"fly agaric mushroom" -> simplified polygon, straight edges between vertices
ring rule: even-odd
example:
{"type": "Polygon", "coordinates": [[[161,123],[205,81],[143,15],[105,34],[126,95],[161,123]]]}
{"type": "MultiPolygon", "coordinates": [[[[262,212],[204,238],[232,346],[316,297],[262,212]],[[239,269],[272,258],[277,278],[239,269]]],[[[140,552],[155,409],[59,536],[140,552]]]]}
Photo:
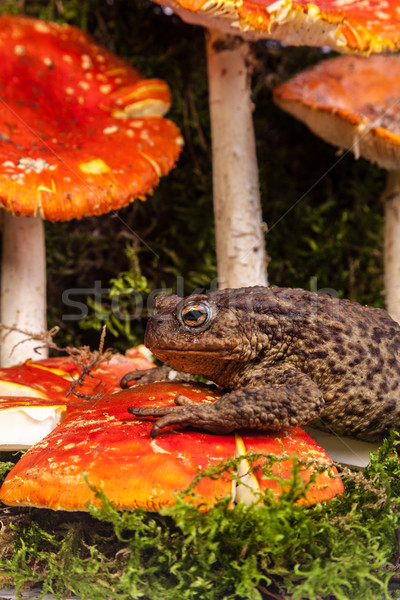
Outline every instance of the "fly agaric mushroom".
{"type": "Polygon", "coordinates": [[[213,176],[218,272],[222,287],[237,287],[266,284],[266,266],[260,205],[258,176],[250,96],[249,47],[241,38],[279,40],[292,45],[329,46],[337,51],[378,52],[397,49],[400,41],[400,15],[397,2],[393,0],[383,3],[370,0],[357,0],[350,2],[339,2],[335,0],[319,0],[311,4],[305,0],[247,0],[231,2],[222,0],[216,4],[201,0],[154,0],[159,4],[168,6],[185,21],[209,28],[207,38],[210,108],[213,152],[213,176]]]}
{"type": "Polygon", "coordinates": [[[400,55],[387,56],[373,55],[367,58],[359,57],[340,57],[324,61],[298,75],[277,87],[274,92],[274,99],[279,106],[303,122],[322,139],[342,149],[352,151],[357,159],[361,156],[389,171],[386,188],[383,194],[385,209],[385,286],[387,310],[393,318],[400,323],[400,144],[398,83],[400,76],[400,55]]]}
{"type": "MultiPolygon", "coordinates": [[[[170,107],[170,90],[163,81],[156,79],[146,80],[130,65],[98,45],[88,36],[77,28],[24,17],[0,17],[0,59],[2,66],[0,77],[0,202],[7,210],[4,220],[1,307],[2,326],[42,334],[46,329],[44,232],[42,218],[53,220],[66,220],[118,210],[136,198],[144,199],[176,162],[182,145],[182,139],[176,125],[162,117],[170,107]]],[[[4,340],[1,349],[1,365],[7,366],[29,359],[38,343],[33,340],[18,343],[27,337],[13,330],[4,340]]]]}
{"type": "MultiPolygon", "coordinates": [[[[174,503],[174,493],[187,488],[198,471],[219,463],[222,459],[235,456],[235,435],[217,435],[193,431],[166,431],[154,441],[149,434],[151,423],[136,419],[126,411],[132,403],[143,404],[156,401],[165,405],[172,405],[177,394],[183,393],[193,400],[201,402],[215,401],[219,394],[204,386],[193,386],[187,383],[160,383],[140,385],[73,409],[64,421],[50,434],[26,453],[7,476],[0,491],[0,498],[4,503],[14,505],[30,505],[58,510],[86,510],[89,502],[100,504],[93,491],[87,484],[101,489],[118,509],[131,509],[140,506],[152,511],[174,503]]],[[[279,462],[274,474],[280,473],[283,480],[290,478],[293,454],[310,462],[301,474],[306,482],[315,471],[311,461],[316,461],[326,467],[326,471],[318,474],[307,493],[307,502],[311,503],[331,498],[344,490],[340,479],[330,477],[331,462],[325,452],[299,428],[292,428],[276,438],[254,433],[241,435],[236,448],[240,455],[248,449],[286,456],[286,460],[279,462]]],[[[202,478],[195,490],[207,504],[232,492],[232,480],[226,475],[219,479],[202,478]]],[[[264,481],[258,464],[252,478],[246,477],[257,490],[269,486],[279,497],[280,487],[276,481],[264,481]]]]}
{"type": "Polygon", "coordinates": [[[118,354],[112,356],[110,360],[103,362],[86,374],[81,383],[82,367],[70,358],[66,359],[58,357],[34,362],[27,360],[25,364],[0,370],[0,450],[8,450],[25,449],[41,439],[56,427],[74,407],[81,406],[83,398],[94,399],[100,395],[106,395],[120,390],[119,383],[120,379],[133,368],[138,369],[148,369],[156,366],[145,358],[139,347],[127,351],[126,356],[118,354]]]}

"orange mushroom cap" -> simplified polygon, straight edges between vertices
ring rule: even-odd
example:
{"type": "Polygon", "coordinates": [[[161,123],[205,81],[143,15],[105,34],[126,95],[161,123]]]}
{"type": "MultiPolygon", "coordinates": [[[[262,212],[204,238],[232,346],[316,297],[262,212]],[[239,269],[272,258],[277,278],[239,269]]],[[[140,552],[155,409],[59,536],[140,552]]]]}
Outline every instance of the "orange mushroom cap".
{"type": "Polygon", "coordinates": [[[351,149],[357,157],[362,156],[388,170],[397,170],[400,159],[400,108],[398,100],[398,82],[400,78],[400,55],[372,55],[367,58],[349,56],[325,60],[297,75],[274,89],[274,100],[282,108],[300,120],[306,123],[309,128],[327,142],[344,149],[351,149]]]}
{"type": "MultiPolygon", "coordinates": [[[[28,397],[30,392],[36,392],[45,399],[53,400],[58,403],[65,401],[72,389],[71,384],[78,379],[83,369],[70,358],[58,357],[36,361],[28,360],[23,364],[0,369],[0,410],[5,408],[4,396],[13,397],[12,391],[14,387],[16,397],[23,395],[28,397]]],[[[120,354],[115,354],[107,361],[102,362],[94,369],[90,369],[83,379],[82,385],[75,387],[80,395],[93,396],[99,393],[103,395],[109,394],[121,389],[119,383],[122,377],[130,371],[153,368],[155,365],[138,352],[136,353],[131,352],[130,356],[124,356],[120,354]]]]}
{"type": "MultiPolygon", "coordinates": [[[[171,430],[165,432],[154,441],[149,434],[151,423],[136,419],[126,411],[129,406],[156,402],[160,405],[171,405],[176,395],[182,394],[198,402],[213,402],[219,394],[206,387],[180,383],[157,383],[138,386],[72,409],[66,419],[51,433],[27,452],[8,475],[0,491],[0,498],[4,503],[14,505],[28,505],[66,510],[86,510],[88,502],[100,503],[84,478],[93,486],[101,488],[118,509],[132,509],[141,505],[151,511],[175,502],[174,493],[187,488],[198,471],[235,456],[235,435],[215,435],[203,432],[171,430]]],[[[292,461],[289,456],[295,454],[299,457],[322,462],[328,470],[332,462],[324,451],[302,430],[294,428],[272,437],[263,434],[245,433],[240,437],[244,451],[251,450],[282,455],[288,453],[288,457],[284,464],[284,474],[289,474],[292,461]]],[[[344,490],[340,479],[331,477],[325,472],[318,475],[307,495],[307,502],[313,502],[330,498],[344,490]]],[[[232,491],[232,480],[226,475],[219,479],[202,478],[195,490],[208,504],[232,491]]],[[[260,474],[260,487],[269,486],[279,495],[279,483],[265,482],[260,474]]],[[[304,473],[304,480],[308,482],[314,470],[311,465],[304,473]]]]}
{"type": "Polygon", "coordinates": [[[74,27],[27,18],[4,15],[0,19],[0,61],[2,66],[0,74],[0,202],[17,216],[39,215],[51,220],[65,220],[104,213],[120,208],[136,198],[142,198],[157,185],[159,178],[174,166],[182,145],[181,134],[174,124],[161,117],[170,107],[170,92],[167,84],[158,79],[146,80],[130,65],[98,45],[88,35],[74,27]]]}
{"type": "Polygon", "coordinates": [[[58,374],[55,370],[44,369],[40,364],[41,360],[36,363],[32,361],[28,360],[24,364],[0,369],[0,410],[5,408],[4,397],[32,396],[55,401],[59,403],[64,401],[66,396],[71,389],[71,385],[73,376],[78,376],[78,372],[71,373],[58,369],[58,374]]]}
{"type": "Polygon", "coordinates": [[[0,447],[6,450],[26,448],[41,439],[72,411],[87,401],[120,390],[119,382],[124,375],[133,370],[153,368],[155,365],[143,356],[140,348],[127,350],[127,356],[113,355],[110,360],[102,362],[97,368],[91,369],[81,377],[84,369],[70,358],[59,357],[35,361],[28,360],[23,364],[12,367],[0,369],[0,447]]]}
{"type": "Polygon", "coordinates": [[[311,3],[306,0],[265,0],[221,1],[213,4],[207,0],[156,0],[159,4],[168,5],[186,21],[226,31],[233,34],[255,38],[270,38],[283,41],[289,44],[316,46],[327,45],[339,51],[378,52],[397,49],[400,41],[400,14],[398,2],[391,0],[383,2],[379,0],[356,0],[352,1],[330,0],[317,0],[311,3]]]}

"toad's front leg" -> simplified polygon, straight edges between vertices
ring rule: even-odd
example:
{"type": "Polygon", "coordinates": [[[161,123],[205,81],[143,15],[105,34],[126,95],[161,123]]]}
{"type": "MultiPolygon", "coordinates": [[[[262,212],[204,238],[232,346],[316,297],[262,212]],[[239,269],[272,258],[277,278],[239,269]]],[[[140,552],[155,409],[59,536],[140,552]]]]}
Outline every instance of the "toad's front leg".
{"type": "Polygon", "coordinates": [[[140,384],[147,384],[162,381],[181,381],[190,382],[195,381],[195,377],[190,374],[175,370],[165,364],[161,366],[153,368],[141,370],[134,370],[124,375],[120,381],[120,386],[122,389],[126,389],[137,383],[140,384]]]}
{"type": "Polygon", "coordinates": [[[179,424],[217,433],[228,433],[235,430],[245,428],[260,430],[277,430],[306,423],[319,415],[324,405],[324,400],[321,392],[316,384],[305,374],[294,369],[277,370],[274,382],[261,385],[260,381],[255,382],[251,385],[228,392],[212,404],[203,404],[191,401],[183,396],[176,396],[175,401],[175,406],[165,407],[130,407],[127,411],[139,418],[155,417],[160,419],[152,426],[151,437],[157,436],[164,427],[179,424]]]}

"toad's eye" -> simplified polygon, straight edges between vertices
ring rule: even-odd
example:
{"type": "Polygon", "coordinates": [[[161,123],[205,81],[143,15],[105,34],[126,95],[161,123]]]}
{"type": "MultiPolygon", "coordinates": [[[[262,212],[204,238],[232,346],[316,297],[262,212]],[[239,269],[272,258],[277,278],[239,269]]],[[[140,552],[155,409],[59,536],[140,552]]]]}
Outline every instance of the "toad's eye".
{"type": "Polygon", "coordinates": [[[208,321],[210,315],[210,311],[209,307],[203,304],[194,304],[186,307],[182,310],[181,317],[182,321],[186,326],[193,327],[198,327],[204,324],[208,321]]]}

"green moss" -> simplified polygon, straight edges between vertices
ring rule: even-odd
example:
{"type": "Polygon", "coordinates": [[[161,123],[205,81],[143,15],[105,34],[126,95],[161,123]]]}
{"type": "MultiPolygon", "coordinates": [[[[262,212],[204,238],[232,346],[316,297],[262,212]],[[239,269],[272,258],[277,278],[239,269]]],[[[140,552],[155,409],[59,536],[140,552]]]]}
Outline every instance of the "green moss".
{"type": "Polygon", "coordinates": [[[6,459],[8,459],[7,453],[0,453],[0,486],[3,481],[5,477],[10,470],[14,466],[15,462],[6,459]]]}
{"type": "MultiPolygon", "coordinates": [[[[11,573],[18,589],[34,581],[59,598],[64,598],[71,591],[85,600],[126,599],[135,598],[173,600],[179,597],[189,600],[228,600],[277,598],[295,600],[371,600],[390,598],[389,583],[398,571],[398,545],[397,534],[400,516],[400,466],[397,454],[399,435],[393,435],[372,458],[369,467],[363,472],[344,471],[345,494],[328,502],[309,507],[294,503],[302,497],[300,471],[305,467],[301,462],[295,465],[289,486],[277,502],[268,491],[261,495],[257,505],[229,507],[229,497],[223,498],[206,512],[191,502],[178,497],[176,505],[151,514],[140,509],[129,512],[118,512],[98,489],[103,506],[90,508],[91,515],[80,513],[59,513],[35,509],[27,511],[24,522],[12,524],[16,534],[8,556],[0,552],[0,577],[11,573]]],[[[226,461],[217,468],[204,472],[202,476],[217,478],[223,472],[231,473],[236,461],[226,461]]],[[[276,456],[267,463],[267,478],[276,456]]]]}

